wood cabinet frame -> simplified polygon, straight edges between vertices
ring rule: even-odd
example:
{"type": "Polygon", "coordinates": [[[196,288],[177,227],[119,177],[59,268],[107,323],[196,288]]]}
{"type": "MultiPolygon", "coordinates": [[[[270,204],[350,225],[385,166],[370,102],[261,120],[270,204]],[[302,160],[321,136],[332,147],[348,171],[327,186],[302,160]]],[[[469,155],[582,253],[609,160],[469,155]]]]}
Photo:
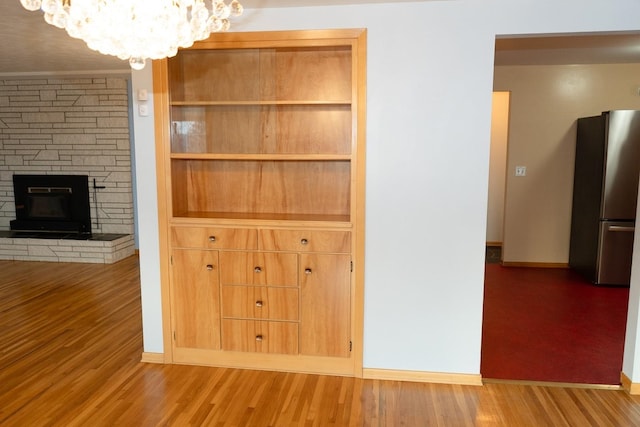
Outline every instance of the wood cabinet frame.
{"type": "MultiPolygon", "coordinates": [[[[191,49],[268,48],[274,47],[343,45],[352,48],[352,88],[351,153],[347,155],[335,155],[335,159],[348,159],[351,165],[350,202],[348,219],[341,218],[335,223],[297,215],[291,219],[284,217],[258,217],[245,219],[220,217],[212,218],[194,216],[188,217],[175,217],[172,202],[171,160],[180,158],[180,154],[171,154],[169,80],[167,60],[153,61],[154,100],[159,231],[164,357],[164,363],[182,363],[344,375],[362,377],[364,286],[365,161],[366,97],[366,29],[347,29],[341,30],[281,31],[273,32],[229,33],[213,34],[209,39],[195,44],[191,49]],[[337,361],[333,358],[244,353],[240,352],[222,352],[213,362],[206,351],[190,351],[186,355],[174,349],[171,298],[171,229],[176,226],[211,227],[244,227],[284,229],[291,227],[340,231],[347,230],[352,233],[351,256],[352,261],[351,282],[351,355],[345,360],[337,361]]],[[[301,161],[325,160],[333,156],[324,155],[306,155],[301,161]]],[[[258,158],[254,155],[243,155],[246,161],[253,161],[258,158]]],[[[269,155],[262,155],[257,160],[269,160],[269,155]]],[[[273,160],[281,160],[282,156],[273,155],[273,160]]],[[[199,156],[192,155],[184,157],[195,158],[199,156]]]]}

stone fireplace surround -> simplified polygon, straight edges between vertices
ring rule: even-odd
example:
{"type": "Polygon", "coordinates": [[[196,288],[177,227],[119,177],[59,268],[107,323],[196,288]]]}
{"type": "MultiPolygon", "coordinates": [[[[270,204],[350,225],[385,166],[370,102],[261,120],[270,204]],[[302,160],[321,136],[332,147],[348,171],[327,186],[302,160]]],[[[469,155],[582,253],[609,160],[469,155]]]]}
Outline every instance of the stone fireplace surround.
{"type": "Polygon", "coordinates": [[[0,79],[0,260],[106,263],[112,263],[135,253],[129,121],[129,104],[128,83],[126,77],[20,77],[0,79]],[[99,190],[89,192],[92,217],[92,237],[80,239],[76,237],[56,234],[37,236],[22,233],[18,236],[10,231],[9,222],[16,218],[12,178],[14,174],[82,174],[96,180],[99,190]]]}

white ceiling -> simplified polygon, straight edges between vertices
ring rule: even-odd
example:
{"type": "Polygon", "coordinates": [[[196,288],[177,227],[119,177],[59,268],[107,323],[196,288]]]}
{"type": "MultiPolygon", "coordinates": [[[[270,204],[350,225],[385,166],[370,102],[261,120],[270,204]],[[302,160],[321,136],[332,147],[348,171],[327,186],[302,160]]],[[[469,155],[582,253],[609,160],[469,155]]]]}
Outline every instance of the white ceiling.
{"type": "MultiPolygon", "coordinates": [[[[128,64],[116,58],[102,55],[88,49],[82,41],[69,37],[66,32],[45,23],[40,12],[30,12],[23,9],[18,0],[3,0],[0,4],[0,75],[23,73],[93,73],[101,71],[112,72],[121,71],[128,72],[128,64]]],[[[524,65],[535,64],[640,62],[640,35],[611,35],[565,36],[498,38],[496,45],[496,65],[520,64],[524,65]]],[[[258,9],[266,7],[279,7],[373,3],[379,3],[397,1],[426,1],[420,0],[242,0],[243,5],[249,9],[258,9]]]]}

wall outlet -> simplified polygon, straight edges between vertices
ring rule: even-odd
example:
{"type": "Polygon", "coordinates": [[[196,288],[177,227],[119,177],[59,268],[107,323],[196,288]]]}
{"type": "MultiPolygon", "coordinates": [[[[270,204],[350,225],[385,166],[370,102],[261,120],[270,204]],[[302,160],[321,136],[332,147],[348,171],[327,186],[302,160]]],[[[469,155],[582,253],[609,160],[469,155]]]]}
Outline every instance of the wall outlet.
{"type": "Polygon", "coordinates": [[[147,104],[145,103],[143,104],[139,104],[138,106],[138,110],[139,116],[145,117],[149,115],[149,108],[147,104]]]}
{"type": "Polygon", "coordinates": [[[526,176],[526,166],[516,166],[515,169],[515,176],[526,176]]]}

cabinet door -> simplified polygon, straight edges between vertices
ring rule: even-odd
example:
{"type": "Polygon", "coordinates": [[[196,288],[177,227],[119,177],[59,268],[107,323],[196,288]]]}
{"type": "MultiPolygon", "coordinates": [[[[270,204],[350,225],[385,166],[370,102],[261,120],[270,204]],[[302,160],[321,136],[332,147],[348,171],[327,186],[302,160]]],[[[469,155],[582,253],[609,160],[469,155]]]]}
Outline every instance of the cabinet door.
{"type": "Polygon", "coordinates": [[[218,266],[218,251],[180,249],[172,251],[172,280],[171,284],[174,337],[174,347],[179,348],[220,349],[220,316],[218,266]]]}
{"type": "Polygon", "coordinates": [[[301,296],[300,319],[300,353],[306,355],[349,357],[350,328],[350,258],[348,254],[343,255],[321,254],[300,254],[300,286],[301,296]]]}

